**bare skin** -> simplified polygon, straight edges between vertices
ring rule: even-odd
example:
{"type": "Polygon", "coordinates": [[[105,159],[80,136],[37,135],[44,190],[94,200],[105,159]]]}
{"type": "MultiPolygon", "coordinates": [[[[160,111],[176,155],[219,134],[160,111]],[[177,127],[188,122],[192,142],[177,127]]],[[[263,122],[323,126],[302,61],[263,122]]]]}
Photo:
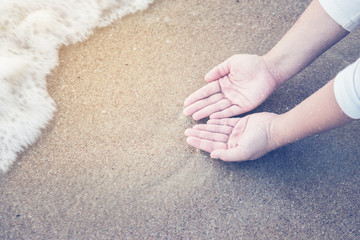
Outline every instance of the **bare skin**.
{"type": "Polygon", "coordinates": [[[326,13],[317,0],[315,0],[309,6],[299,19],[281,40],[264,56],[249,55],[243,54],[233,56],[213,69],[205,75],[205,81],[209,83],[192,94],[185,100],[184,104],[185,108],[183,112],[185,116],[192,116],[196,120],[210,116],[210,118],[221,118],[235,116],[250,111],[258,106],[279,86],[284,82],[299,72],[325,51],[349,33],[339,25],[326,13]]]}
{"type": "Polygon", "coordinates": [[[188,144],[195,147],[210,153],[212,158],[219,158],[225,161],[243,161],[256,159],[277,148],[304,138],[308,136],[332,129],[352,121],[353,120],[344,114],[338,105],[335,98],[333,88],[333,81],[330,82],[290,111],[280,115],[272,113],[258,113],[249,115],[243,118],[210,119],[206,124],[195,125],[192,129],[187,129],[185,132],[188,144]]]}
{"type": "Polygon", "coordinates": [[[225,161],[237,161],[254,160],[277,148],[296,141],[308,136],[340,126],[353,120],[342,112],[335,99],[332,81],[293,109],[286,113],[279,115],[271,113],[258,113],[249,115],[243,118],[226,118],[248,112],[262,103],[277,87],[300,71],[326,50],[349,33],[339,25],[326,13],[317,0],[314,0],[286,35],[265,56],[245,55],[235,55],[209,72],[204,79],[209,83],[192,94],[185,101],[184,115],[191,116],[196,120],[209,116],[210,120],[206,124],[196,125],[192,128],[185,131],[188,144],[210,153],[212,158],[219,158],[225,161]]]}
{"type": "Polygon", "coordinates": [[[211,119],[206,123],[208,124],[196,125],[191,129],[187,129],[184,134],[188,136],[187,143],[192,146],[210,153],[212,158],[219,158],[225,161],[238,161],[253,160],[258,158],[275,148],[274,144],[270,137],[270,131],[271,123],[278,115],[271,113],[259,113],[250,115],[243,118],[233,118],[211,119]]]}
{"type": "Polygon", "coordinates": [[[238,115],[250,111],[263,102],[276,88],[278,84],[276,80],[268,69],[262,57],[254,55],[235,55],[230,58],[212,70],[205,76],[205,80],[209,83],[188,97],[185,101],[185,108],[183,112],[186,116],[192,115],[195,120],[210,116],[210,118],[223,118],[238,115]]]}

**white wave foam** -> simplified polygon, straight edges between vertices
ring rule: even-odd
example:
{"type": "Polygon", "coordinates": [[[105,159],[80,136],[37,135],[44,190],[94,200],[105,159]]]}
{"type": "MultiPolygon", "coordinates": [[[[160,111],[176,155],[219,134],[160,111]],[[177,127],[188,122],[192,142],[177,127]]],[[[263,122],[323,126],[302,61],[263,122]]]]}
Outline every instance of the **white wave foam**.
{"type": "Polygon", "coordinates": [[[58,50],[61,45],[66,45],[86,39],[93,31],[94,27],[103,27],[126,14],[145,9],[153,0],[31,0],[0,0],[0,137],[0,171],[6,171],[21,151],[36,140],[41,131],[51,119],[55,110],[55,103],[48,94],[46,87],[46,77],[58,63],[58,50]]]}

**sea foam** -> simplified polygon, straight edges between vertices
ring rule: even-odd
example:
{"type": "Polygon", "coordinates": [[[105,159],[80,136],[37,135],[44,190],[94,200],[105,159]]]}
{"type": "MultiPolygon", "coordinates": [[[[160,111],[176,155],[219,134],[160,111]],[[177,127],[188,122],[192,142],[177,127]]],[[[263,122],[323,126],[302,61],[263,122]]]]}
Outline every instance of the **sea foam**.
{"type": "Polygon", "coordinates": [[[46,77],[58,63],[58,50],[60,46],[74,43],[86,39],[93,31],[95,27],[103,27],[126,14],[145,9],[153,0],[31,0],[0,0],[0,137],[0,171],[5,172],[16,159],[17,155],[38,138],[42,130],[52,118],[56,108],[53,99],[49,96],[46,86],[46,77]]]}

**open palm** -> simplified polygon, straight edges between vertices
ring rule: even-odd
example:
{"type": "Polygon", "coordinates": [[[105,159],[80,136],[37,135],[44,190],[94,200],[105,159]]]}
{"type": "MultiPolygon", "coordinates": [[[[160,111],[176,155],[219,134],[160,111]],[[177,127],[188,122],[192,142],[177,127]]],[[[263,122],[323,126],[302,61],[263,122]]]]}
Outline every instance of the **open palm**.
{"type": "Polygon", "coordinates": [[[255,113],[242,118],[211,119],[205,124],[200,124],[196,125],[192,128],[185,131],[185,135],[187,136],[187,143],[192,146],[210,153],[212,158],[219,158],[225,161],[243,161],[256,159],[277,148],[277,146],[271,133],[271,122],[279,115],[271,113],[255,113]]]}
{"type": "Polygon", "coordinates": [[[185,108],[183,112],[186,116],[192,116],[196,121],[209,116],[214,119],[229,117],[238,115],[250,111],[258,106],[274,91],[277,86],[276,80],[268,69],[262,57],[254,55],[234,55],[213,69],[205,76],[205,80],[209,83],[189,96],[184,102],[185,108]]]}

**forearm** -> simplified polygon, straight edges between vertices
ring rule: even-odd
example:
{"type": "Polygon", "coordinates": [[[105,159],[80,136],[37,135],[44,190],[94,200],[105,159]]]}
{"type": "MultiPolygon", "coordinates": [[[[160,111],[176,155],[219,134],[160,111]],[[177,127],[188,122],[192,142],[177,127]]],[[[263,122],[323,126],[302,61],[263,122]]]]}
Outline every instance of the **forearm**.
{"type": "Polygon", "coordinates": [[[322,88],[306,99],[290,111],[278,116],[272,123],[270,130],[272,139],[275,144],[274,148],[276,148],[299,140],[306,137],[328,130],[335,128],[353,120],[343,112],[335,99],[333,85],[334,80],[332,80],[322,88]]]}
{"type": "Polygon", "coordinates": [[[345,30],[328,15],[317,0],[314,0],[297,21],[278,43],[263,57],[270,71],[280,84],[292,77],[308,65],[321,54],[348,34],[348,31],[345,30]]]}

